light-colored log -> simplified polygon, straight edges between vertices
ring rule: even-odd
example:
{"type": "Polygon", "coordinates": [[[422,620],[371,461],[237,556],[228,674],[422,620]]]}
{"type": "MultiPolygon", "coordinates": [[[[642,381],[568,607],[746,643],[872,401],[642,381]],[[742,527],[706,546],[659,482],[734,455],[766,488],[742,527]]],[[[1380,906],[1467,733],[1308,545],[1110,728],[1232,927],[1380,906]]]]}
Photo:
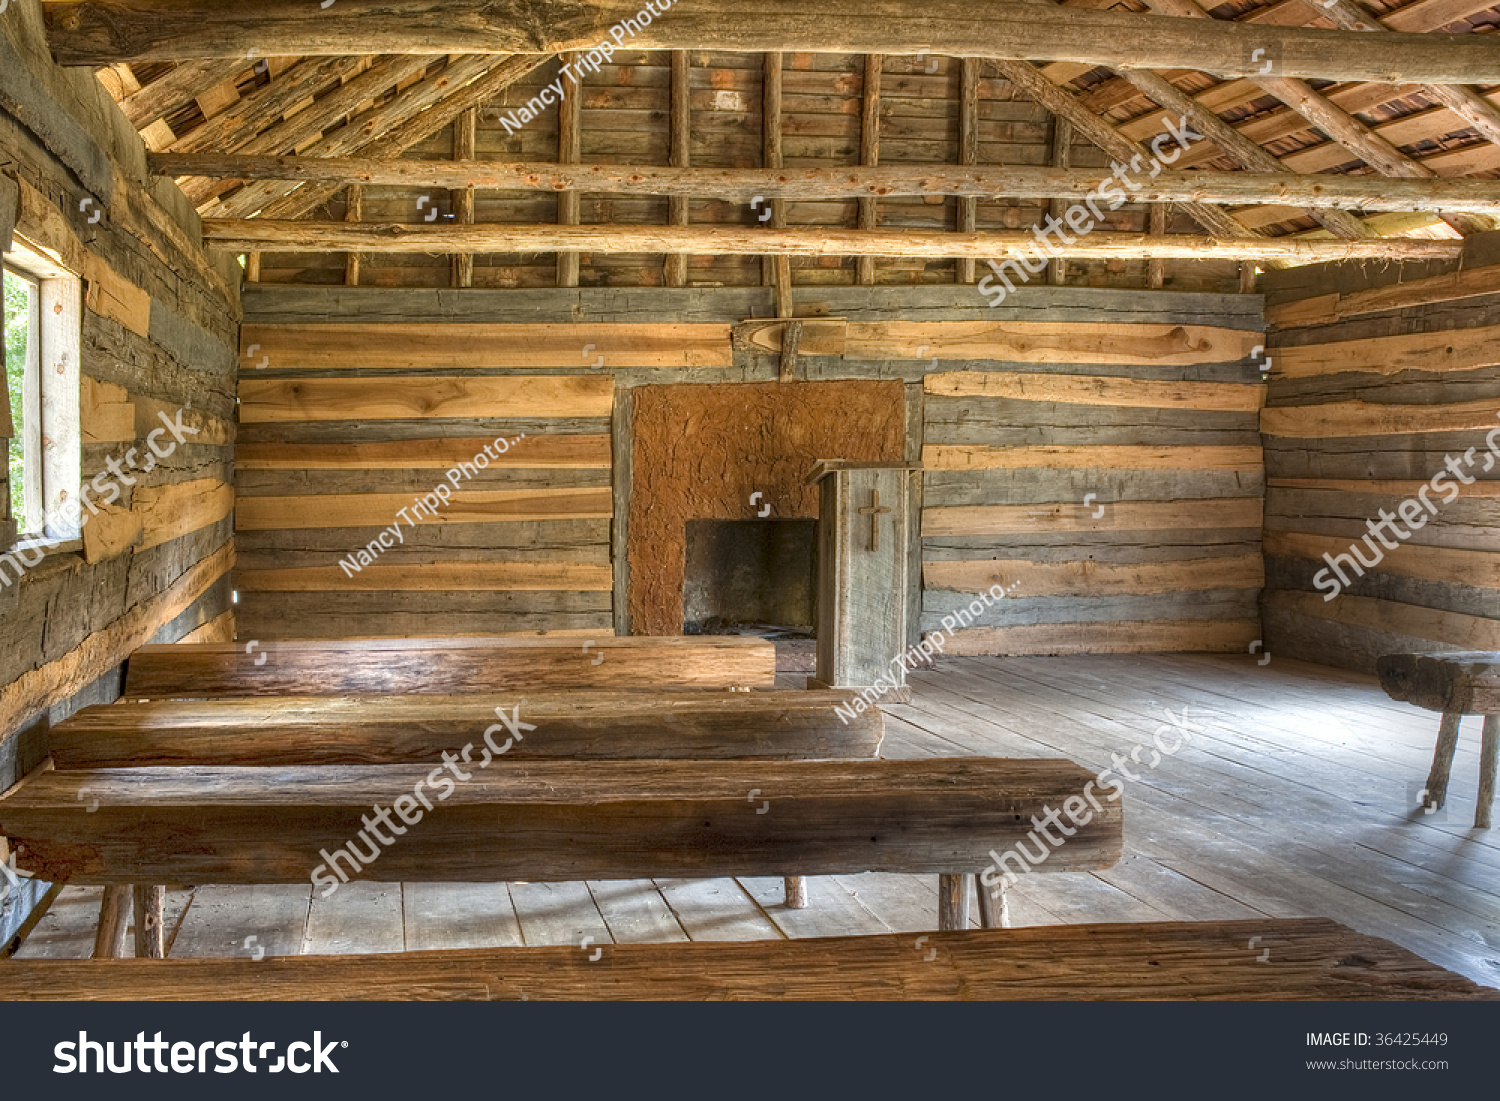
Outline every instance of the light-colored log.
{"type": "MultiPolygon", "coordinates": [[[[1042,255],[1033,234],[1013,231],[966,234],[894,229],[852,230],[829,227],[782,229],[723,226],[664,227],[629,225],[494,225],[468,226],[300,222],[257,218],[244,220],[208,219],[203,226],[207,245],[239,253],[257,249],[407,253],[597,251],[615,253],[690,253],[792,256],[858,256],[1005,259],[1042,255]]],[[[1397,238],[1370,238],[1359,240],[1240,238],[1221,239],[1183,235],[1153,238],[1149,235],[1094,233],[1066,245],[1054,245],[1055,254],[1070,259],[1244,259],[1311,263],[1347,259],[1452,259],[1462,254],[1462,242],[1397,238]]]]}
{"type": "MultiPolygon", "coordinates": [[[[1073,125],[1067,118],[1053,114],[1049,145],[1049,158],[1052,168],[1066,173],[1070,168],[1073,136],[1073,125]]],[[[1047,272],[1049,285],[1066,285],[1067,265],[1065,260],[1055,259],[1049,262],[1047,272]]],[[[1067,196],[1050,196],[1047,209],[1053,216],[1061,218],[1066,210],[1062,200],[1067,196]]]]}
{"type": "MultiPolygon", "coordinates": [[[[1192,68],[1229,76],[1252,76],[1262,67],[1256,47],[1277,58],[1282,75],[1341,80],[1467,84],[1500,84],[1500,45],[1479,36],[1388,34],[1374,40],[1357,32],[1224,23],[1076,8],[1046,16],[1026,5],[1003,4],[978,7],[968,0],[928,0],[918,8],[897,7],[875,10],[857,0],[768,0],[748,7],[739,0],[699,0],[654,20],[628,40],[631,50],[724,49],[746,52],[898,53],[917,44],[945,56],[1078,62],[1157,69],[1192,68]]],[[[49,44],[62,64],[95,66],[118,62],[260,55],[549,53],[592,49],[621,19],[638,14],[638,0],[591,0],[561,13],[549,0],[519,0],[500,9],[434,0],[348,0],[348,17],[308,19],[304,0],[261,0],[252,9],[196,0],[169,0],[144,9],[125,0],[86,0],[48,5],[49,44]]]]}
{"type": "Polygon", "coordinates": [[[1258,497],[1197,499],[1189,501],[1149,502],[1130,501],[1107,504],[1101,517],[1074,501],[1016,505],[949,506],[925,508],[922,515],[922,534],[927,537],[978,535],[1008,535],[1053,532],[1090,532],[1204,529],[1217,530],[1260,528],[1263,504],[1258,497]]]}
{"type": "MultiPolygon", "coordinates": [[[[1066,167],[893,165],[786,169],[678,167],[614,164],[561,165],[541,162],[463,162],[345,157],[277,156],[171,152],[150,154],[151,171],[162,175],[410,186],[553,192],[570,189],[625,194],[748,201],[756,196],[811,201],[824,199],[946,195],[982,199],[1015,198],[1082,199],[1112,177],[1104,171],[1066,167]]],[[[1456,211],[1500,215],[1500,191],[1494,181],[1457,178],[1410,179],[1282,173],[1167,170],[1146,180],[1132,198],[1140,202],[1198,201],[1231,204],[1266,204],[1389,211],[1456,211]]]]}
{"type": "Polygon", "coordinates": [[[923,383],[925,392],[936,395],[1004,398],[1013,400],[1143,408],[1178,408],[1199,411],[1256,412],[1264,401],[1264,388],[1256,384],[1160,381],[1085,375],[1066,375],[1047,373],[983,372],[957,371],[925,376],[923,383]]]}
{"type": "MultiPolygon", "coordinates": [[[[763,59],[762,136],[762,168],[778,172],[783,166],[782,116],[783,112],[783,58],[780,52],[768,52],[763,59]]],[[[764,282],[772,288],[777,318],[791,318],[795,316],[790,259],[787,254],[768,254],[762,260],[764,282]]],[[[785,199],[771,199],[771,218],[767,224],[773,232],[784,232],[786,227],[785,199]]],[[[788,360],[783,354],[782,375],[788,374],[788,360]]],[[[794,347],[791,354],[794,363],[796,354],[794,347]]]]}
{"type": "MultiPolygon", "coordinates": [[[[355,184],[347,188],[347,199],[345,221],[349,223],[357,223],[361,221],[363,208],[363,186],[355,184]]],[[[344,282],[346,286],[358,286],[360,281],[361,255],[357,252],[346,253],[344,282]]]]}

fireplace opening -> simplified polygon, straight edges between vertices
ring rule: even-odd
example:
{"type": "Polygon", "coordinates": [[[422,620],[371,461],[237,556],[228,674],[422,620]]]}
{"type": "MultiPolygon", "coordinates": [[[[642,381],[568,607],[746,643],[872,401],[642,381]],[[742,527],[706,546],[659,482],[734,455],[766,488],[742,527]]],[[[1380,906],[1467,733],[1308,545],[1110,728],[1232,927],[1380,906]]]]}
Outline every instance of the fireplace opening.
{"type": "Polygon", "coordinates": [[[686,524],[684,607],[684,634],[754,634],[773,639],[814,638],[816,619],[816,520],[756,520],[689,520],[686,524]]]}

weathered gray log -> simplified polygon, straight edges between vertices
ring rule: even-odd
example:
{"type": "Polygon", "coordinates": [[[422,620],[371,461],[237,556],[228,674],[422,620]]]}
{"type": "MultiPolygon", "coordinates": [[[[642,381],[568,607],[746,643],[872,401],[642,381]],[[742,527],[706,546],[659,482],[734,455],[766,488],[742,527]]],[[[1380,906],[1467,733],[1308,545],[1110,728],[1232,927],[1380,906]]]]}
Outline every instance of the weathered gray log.
{"type": "MultiPolygon", "coordinates": [[[[855,0],[701,0],[676,5],[630,35],[630,50],[714,49],[741,52],[897,53],[923,49],[945,56],[1082,62],[1120,67],[1203,70],[1224,77],[1256,75],[1264,70],[1263,57],[1274,58],[1278,75],[1321,79],[1492,85],[1500,82],[1500,47],[1483,36],[1393,33],[1376,37],[1347,31],[1208,21],[1079,8],[1048,12],[1017,4],[976,5],[965,0],[926,0],[919,8],[897,3],[871,4],[855,0]]],[[[342,0],[350,10],[338,19],[308,18],[303,0],[260,0],[254,5],[226,5],[208,0],[161,0],[145,6],[125,0],[46,4],[50,44],[62,64],[95,66],[121,62],[215,57],[398,54],[550,53],[593,49],[618,23],[641,12],[640,0],[594,0],[561,7],[552,0],[519,0],[499,6],[479,0],[342,0]]]]}
{"type": "Polygon", "coordinates": [[[1394,654],[1380,657],[1376,665],[1382,687],[1391,697],[1430,710],[1463,714],[1500,714],[1500,652],[1455,651],[1451,652],[1394,654]]]}
{"type": "Polygon", "coordinates": [[[1424,808],[1430,812],[1440,809],[1444,806],[1463,715],[1457,712],[1447,712],[1442,718],[1433,762],[1426,785],[1426,792],[1423,802],[1424,808]]]}
{"type": "Polygon", "coordinates": [[[748,693],[689,691],[526,691],[459,697],[407,696],[352,698],[262,698],[129,702],[86,708],[50,731],[53,765],[61,770],[156,766],[376,765],[438,763],[443,752],[485,746],[484,733],[491,729],[494,745],[512,742],[507,757],[593,759],[876,758],[885,722],[877,707],[855,714],[856,692],[840,691],[771,690],[748,693]],[[502,714],[523,734],[514,740],[502,714]]]}
{"type": "MultiPolygon", "coordinates": [[[[990,850],[1025,839],[1033,817],[1091,790],[1092,772],[1068,761],[938,758],[919,760],[817,761],[577,761],[332,767],[144,768],[39,772],[0,799],[0,833],[14,840],[19,865],[57,882],[315,883],[329,894],[342,876],[383,881],[500,882],[783,874],[824,875],[885,871],[918,874],[975,872],[990,864],[990,850]],[[94,813],[80,813],[80,796],[98,804],[94,813]]],[[[1096,870],[1118,861],[1122,845],[1122,806],[1105,801],[1046,862],[1047,871],[1096,870]]]]}
{"type": "Polygon", "coordinates": [[[148,646],[137,649],[128,662],[124,695],[128,698],[244,696],[444,695],[552,688],[772,687],[775,675],[775,647],[765,640],[730,637],[604,637],[596,639],[500,638],[462,638],[373,640],[148,646]]]}

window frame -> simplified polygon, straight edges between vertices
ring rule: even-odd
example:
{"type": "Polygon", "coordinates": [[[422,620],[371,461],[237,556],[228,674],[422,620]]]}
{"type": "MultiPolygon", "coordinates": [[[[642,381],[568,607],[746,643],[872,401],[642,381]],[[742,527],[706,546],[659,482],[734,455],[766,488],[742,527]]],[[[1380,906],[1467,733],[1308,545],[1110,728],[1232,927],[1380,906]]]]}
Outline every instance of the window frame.
{"type": "Polygon", "coordinates": [[[26,357],[22,366],[21,409],[11,409],[13,426],[18,419],[20,426],[20,439],[23,469],[21,500],[11,499],[11,516],[15,523],[17,540],[35,539],[45,535],[41,410],[41,347],[43,335],[41,321],[42,280],[15,264],[7,261],[0,264],[0,279],[17,281],[30,287],[28,311],[26,357]]]}
{"type": "Polygon", "coordinates": [[[8,250],[0,258],[5,272],[35,285],[36,341],[28,341],[27,374],[23,381],[22,439],[23,483],[28,497],[19,510],[13,501],[11,511],[16,523],[15,547],[51,547],[80,539],[83,519],[69,524],[66,503],[80,496],[82,459],[81,411],[82,278],[61,264],[53,251],[30,242],[18,228],[8,250]]]}

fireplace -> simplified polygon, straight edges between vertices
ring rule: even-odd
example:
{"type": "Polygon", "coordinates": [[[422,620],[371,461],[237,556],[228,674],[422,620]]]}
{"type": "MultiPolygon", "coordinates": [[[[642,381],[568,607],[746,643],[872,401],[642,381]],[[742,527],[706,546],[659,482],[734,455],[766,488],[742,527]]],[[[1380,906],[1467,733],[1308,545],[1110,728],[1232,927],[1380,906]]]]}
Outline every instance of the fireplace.
{"type": "Polygon", "coordinates": [[[687,523],[683,616],[685,634],[741,633],[746,629],[779,637],[812,637],[815,621],[817,521],[756,519],[750,520],[692,520],[687,523]]]}
{"type": "Polygon", "coordinates": [[[695,383],[641,386],[631,389],[630,422],[631,455],[626,544],[628,582],[625,597],[631,634],[668,635],[684,633],[688,624],[750,622],[800,628],[788,618],[813,622],[810,613],[816,575],[812,555],[819,504],[818,489],[804,481],[814,462],[834,456],[864,462],[903,462],[906,448],[906,385],[898,380],[788,383],[695,383]]]}

